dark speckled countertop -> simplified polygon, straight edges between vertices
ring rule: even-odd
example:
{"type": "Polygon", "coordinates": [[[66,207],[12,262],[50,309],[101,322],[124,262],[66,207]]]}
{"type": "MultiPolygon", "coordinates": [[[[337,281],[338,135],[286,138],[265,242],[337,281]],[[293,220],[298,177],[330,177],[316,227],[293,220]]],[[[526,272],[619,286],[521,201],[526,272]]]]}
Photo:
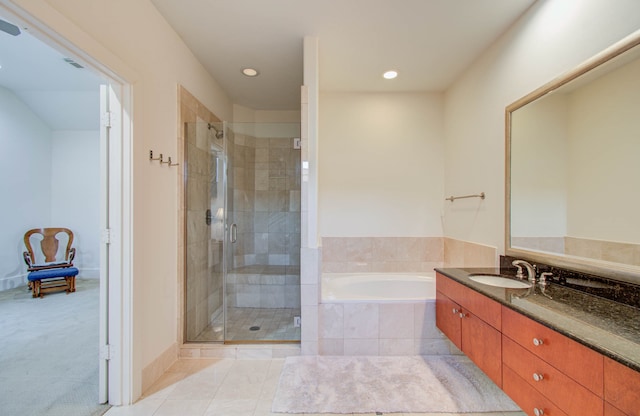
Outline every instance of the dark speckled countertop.
{"type": "Polygon", "coordinates": [[[499,269],[489,268],[458,269],[452,268],[443,268],[436,271],[523,314],[540,323],[594,350],[635,370],[640,372],[640,309],[636,307],[554,283],[549,283],[544,287],[537,285],[532,289],[507,289],[485,285],[469,279],[469,275],[481,273],[497,275],[501,274],[499,269]]]}

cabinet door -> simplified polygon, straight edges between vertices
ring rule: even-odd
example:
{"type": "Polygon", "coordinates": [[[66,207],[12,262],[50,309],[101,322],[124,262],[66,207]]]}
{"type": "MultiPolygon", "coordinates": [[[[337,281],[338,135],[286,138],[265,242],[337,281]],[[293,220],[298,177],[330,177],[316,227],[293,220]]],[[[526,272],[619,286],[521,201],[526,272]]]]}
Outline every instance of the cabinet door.
{"type": "Polygon", "coordinates": [[[460,312],[460,306],[439,291],[436,291],[436,326],[461,350],[461,326],[459,314],[460,312]]]}
{"type": "Polygon", "coordinates": [[[640,415],[640,374],[632,369],[606,357],[604,360],[604,393],[605,401],[611,403],[618,409],[630,416],[636,416],[640,415]]]}
{"type": "Polygon", "coordinates": [[[463,309],[461,323],[461,339],[462,345],[461,349],[497,386],[502,387],[502,362],[501,333],[490,325],[469,312],[463,309]]]}

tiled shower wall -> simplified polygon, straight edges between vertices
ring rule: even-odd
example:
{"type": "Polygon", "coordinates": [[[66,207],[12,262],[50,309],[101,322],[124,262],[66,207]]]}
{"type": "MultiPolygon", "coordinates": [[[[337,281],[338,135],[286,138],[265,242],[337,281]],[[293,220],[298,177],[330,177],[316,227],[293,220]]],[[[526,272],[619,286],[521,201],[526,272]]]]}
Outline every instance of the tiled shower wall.
{"type": "Polygon", "coordinates": [[[234,268],[250,265],[299,266],[300,260],[300,149],[293,149],[293,138],[257,138],[242,134],[234,133],[233,167],[233,205],[234,220],[238,227],[238,242],[234,246],[234,268]]]}
{"type": "Polygon", "coordinates": [[[230,306],[272,308],[298,308],[300,304],[300,231],[301,226],[300,205],[300,150],[293,148],[293,138],[258,138],[229,130],[228,134],[233,151],[228,155],[231,160],[230,187],[233,197],[233,204],[230,213],[238,228],[237,242],[233,246],[233,269],[229,271],[227,278],[227,298],[230,306]]]}

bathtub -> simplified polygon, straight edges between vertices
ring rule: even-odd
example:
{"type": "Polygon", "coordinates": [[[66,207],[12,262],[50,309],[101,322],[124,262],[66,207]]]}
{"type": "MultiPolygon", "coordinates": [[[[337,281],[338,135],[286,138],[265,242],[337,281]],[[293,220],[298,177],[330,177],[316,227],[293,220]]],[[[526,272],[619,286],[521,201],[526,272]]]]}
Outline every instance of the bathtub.
{"type": "Polygon", "coordinates": [[[322,277],[321,301],[319,305],[318,338],[320,355],[421,355],[450,354],[456,349],[436,327],[435,318],[435,273],[325,273],[322,277]]]}
{"type": "Polygon", "coordinates": [[[322,277],[322,294],[321,299],[322,303],[355,303],[362,302],[385,303],[418,302],[435,299],[435,281],[434,272],[428,273],[325,273],[322,277]]]}

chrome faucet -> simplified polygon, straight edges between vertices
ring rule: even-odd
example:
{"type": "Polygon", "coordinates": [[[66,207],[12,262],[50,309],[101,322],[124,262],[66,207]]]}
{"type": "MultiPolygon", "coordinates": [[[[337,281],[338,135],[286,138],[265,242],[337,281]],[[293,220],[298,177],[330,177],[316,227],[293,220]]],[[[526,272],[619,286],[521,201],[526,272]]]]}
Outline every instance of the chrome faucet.
{"type": "Polygon", "coordinates": [[[514,260],[511,264],[517,268],[516,278],[522,279],[525,277],[523,273],[523,266],[527,271],[527,281],[534,283],[536,282],[537,267],[524,260],[514,260]]]}

